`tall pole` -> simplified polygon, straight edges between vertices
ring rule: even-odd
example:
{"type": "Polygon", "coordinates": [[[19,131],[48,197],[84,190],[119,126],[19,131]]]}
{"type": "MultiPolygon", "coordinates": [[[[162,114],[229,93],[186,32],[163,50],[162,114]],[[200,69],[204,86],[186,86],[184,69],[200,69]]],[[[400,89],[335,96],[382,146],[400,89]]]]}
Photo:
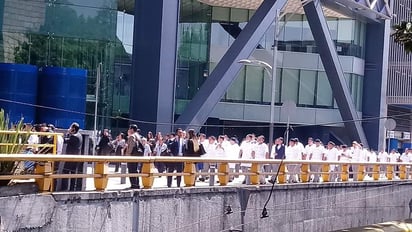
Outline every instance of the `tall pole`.
{"type": "Polygon", "coordinates": [[[276,95],[275,93],[276,89],[276,85],[277,63],[277,58],[278,37],[277,39],[278,33],[278,32],[279,10],[276,10],[276,13],[274,23],[274,36],[273,55],[273,59],[271,77],[271,92],[270,113],[269,140],[269,154],[271,155],[273,145],[274,133],[274,112],[275,100],[276,95]]]}
{"type": "Polygon", "coordinates": [[[95,98],[95,105],[94,118],[93,137],[93,155],[95,155],[96,146],[97,138],[97,121],[98,107],[99,91],[100,87],[101,71],[102,63],[99,63],[97,67],[96,81],[95,98]]]}

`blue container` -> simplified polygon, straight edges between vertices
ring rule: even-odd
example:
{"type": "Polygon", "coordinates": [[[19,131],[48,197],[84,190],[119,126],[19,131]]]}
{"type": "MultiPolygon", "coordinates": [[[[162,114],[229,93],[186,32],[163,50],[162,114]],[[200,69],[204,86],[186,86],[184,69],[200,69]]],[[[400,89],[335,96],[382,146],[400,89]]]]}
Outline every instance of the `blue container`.
{"type": "Polygon", "coordinates": [[[36,111],[37,92],[38,74],[38,70],[36,66],[21,64],[0,63],[0,106],[9,116],[11,123],[17,123],[23,116],[24,122],[31,123],[35,121],[36,111]]]}
{"type": "Polygon", "coordinates": [[[60,128],[68,128],[73,122],[77,122],[84,129],[86,101],[87,70],[81,69],[57,67],[44,67],[39,73],[38,104],[42,106],[37,112],[37,121],[41,123],[51,123],[60,128]]]}
{"type": "Polygon", "coordinates": [[[392,138],[390,139],[389,140],[389,151],[393,150],[394,148],[397,152],[398,150],[398,139],[394,139],[392,138]]]}

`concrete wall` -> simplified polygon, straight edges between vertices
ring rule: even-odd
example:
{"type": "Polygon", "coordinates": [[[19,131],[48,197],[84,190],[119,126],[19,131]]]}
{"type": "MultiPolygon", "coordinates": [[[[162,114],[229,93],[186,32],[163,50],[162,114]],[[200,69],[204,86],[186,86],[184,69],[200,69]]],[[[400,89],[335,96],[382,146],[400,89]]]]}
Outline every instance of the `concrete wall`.
{"type": "Polygon", "coordinates": [[[328,231],[405,218],[409,217],[409,202],[412,197],[412,183],[404,181],[390,182],[379,182],[313,184],[301,184],[276,186],[267,208],[269,217],[261,219],[261,211],[270,192],[270,186],[241,188],[231,187],[163,189],[118,192],[60,193],[49,195],[34,194],[4,197],[0,197],[0,231],[146,231],[152,232],[163,231],[240,231],[244,231],[328,231]],[[226,214],[228,206],[232,209],[233,214],[226,214]]]}

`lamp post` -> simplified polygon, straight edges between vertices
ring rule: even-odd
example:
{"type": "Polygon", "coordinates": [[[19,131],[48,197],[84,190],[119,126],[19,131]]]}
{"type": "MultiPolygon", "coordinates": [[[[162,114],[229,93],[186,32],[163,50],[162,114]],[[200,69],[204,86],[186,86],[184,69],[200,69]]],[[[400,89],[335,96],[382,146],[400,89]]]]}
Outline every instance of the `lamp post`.
{"type": "Polygon", "coordinates": [[[256,60],[244,59],[238,61],[238,63],[241,63],[246,65],[259,66],[264,68],[268,73],[271,78],[271,100],[270,105],[269,136],[269,155],[271,155],[272,147],[273,147],[274,127],[274,107],[275,103],[276,77],[277,57],[278,49],[277,50],[278,44],[278,28],[279,14],[279,10],[277,10],[274,22],[274,35],[273,56],[272,65],[270,65],[266,62],[260,60],[256,60]]]}
{"type": "Polygon", "coordinates": [[[276,78],[276,71],[273,70],[272,66],[267,63],[263,61],[257,60],[256,60],[243,59],[238,61],[238,62],[246,65],[263,67],[268,73],[270,77],[271,83],[271,94],[270,109],[269,130],[269,152],[271,152],[273,144],[274,130],[274,110],[275,98],[276,78]]]}
{"type": "Polygon", "coordinates": [[[97,139],[97,129],[98,111],[98,105],[99,93],[100,85],[101,73],[102,63],[99,63],[97,67],[96,83],[95,96],[95,105],[94,118],[93,137],[93,149],[92,154],[95,155],[95,152],[97,144],[96,145],[97,139]]]}

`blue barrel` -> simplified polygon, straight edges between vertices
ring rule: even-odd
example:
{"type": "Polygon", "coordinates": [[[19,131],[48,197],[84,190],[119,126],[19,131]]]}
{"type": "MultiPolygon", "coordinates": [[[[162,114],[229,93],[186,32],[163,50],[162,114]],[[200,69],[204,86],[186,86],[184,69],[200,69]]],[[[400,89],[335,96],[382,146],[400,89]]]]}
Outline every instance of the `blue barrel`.
{"type": "Polygon", "coordinates": [[[85,119],[86,97],[87,74],[87,70],[82,69],[58,67],[44,67],[39,73],[38,104],[42,106],[37,112],[37,121],[40,123],[51,123],[60,128],[68,128],[73,122],[77,122],[81,128],[84,128],[85,119]]]}
{"type": "Polygon", "coordinates": [[[36,66],[30,65],[20,64],[0,63],[0,106],[9,116],[11,123],[17,123],[23,116],[24,122],[31,123],[35,122],[36,112],[37,91],[38,75],[38,70],[36,66]]]}
{"type": "Polygon", "coordinates": [[[397,152],[398,150],[398,139],[394,139],[392,138],[390,139],[389,140],[389,151],[393,150],[394,148],[397,152]]]}

